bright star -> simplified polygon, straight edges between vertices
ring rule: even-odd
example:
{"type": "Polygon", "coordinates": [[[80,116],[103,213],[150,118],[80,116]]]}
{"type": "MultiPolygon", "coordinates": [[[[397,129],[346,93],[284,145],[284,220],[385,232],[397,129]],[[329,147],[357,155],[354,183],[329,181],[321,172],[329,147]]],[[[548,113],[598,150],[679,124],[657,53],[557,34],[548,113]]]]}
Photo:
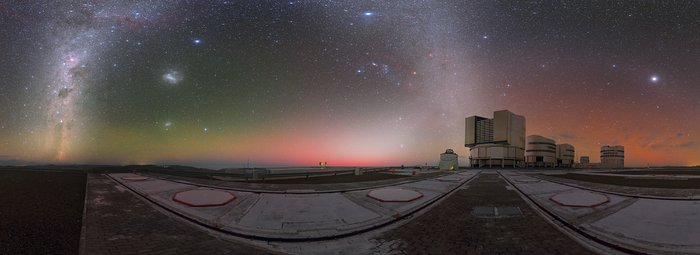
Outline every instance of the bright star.
{"type": "Polygon", "coordinates": [[[194,38],[196,39],[193,39],[193,43],[196,45],[200,45],[202,42],[202,40],[198,38],[194,38]]]}
{"type": "Polygon", "coordinates": [[[369,11],[365,12],[361,15],[366,16],[372,16],[376,13],[369,11]]]}
{"type": "Polygon", "coordinates": [[[650,81],[655,83],[659,81],[660,80],[658,76],[654,75],[655,76],[651,76],[650,81]]]}

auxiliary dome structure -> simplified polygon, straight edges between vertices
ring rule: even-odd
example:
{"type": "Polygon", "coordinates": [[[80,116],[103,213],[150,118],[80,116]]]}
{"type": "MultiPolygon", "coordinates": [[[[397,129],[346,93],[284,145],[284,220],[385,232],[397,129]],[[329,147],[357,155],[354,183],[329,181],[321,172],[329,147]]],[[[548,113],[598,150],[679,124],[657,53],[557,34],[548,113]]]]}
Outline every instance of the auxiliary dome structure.
{"type": "Polygon", "coordinates": [[[456,170],[459,168],[458,161],[458,155],[451,149],[447,149],[444,153],[440,154],[440,158],[439,167],[440,170],[456,170]]]}

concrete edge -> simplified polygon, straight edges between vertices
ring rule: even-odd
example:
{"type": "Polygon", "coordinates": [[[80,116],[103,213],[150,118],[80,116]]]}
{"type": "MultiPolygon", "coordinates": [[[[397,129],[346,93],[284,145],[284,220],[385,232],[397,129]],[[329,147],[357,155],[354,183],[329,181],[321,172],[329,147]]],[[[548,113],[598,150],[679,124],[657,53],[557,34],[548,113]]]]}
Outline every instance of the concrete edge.
{"type": "Polygon", "coordinates": [[[86,222],[87,205],[88,197],[88,189],[89,179],[90,173],[85,173],[85,187],[84,200],[82,216],[81,221],[81,229],[79,241],[79,249],[78,253],[79,255],[83,255],[85,254],[86,246],[86,227],[87,229],[86,222]]]}

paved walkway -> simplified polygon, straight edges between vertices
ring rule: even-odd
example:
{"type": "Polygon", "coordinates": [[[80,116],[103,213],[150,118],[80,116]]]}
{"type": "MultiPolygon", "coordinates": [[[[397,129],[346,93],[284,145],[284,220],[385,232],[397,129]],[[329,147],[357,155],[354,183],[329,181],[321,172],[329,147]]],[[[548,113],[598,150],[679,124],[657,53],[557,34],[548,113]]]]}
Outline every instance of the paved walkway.
{"type": "Polygon", "coordinates": [[[85,238],[82,242],[82,254],[192,254],[269,254],[268,252],[243,244],[221,240],[189,225],[173,219],[158,211],[135,195],[103,176],[95,174],[89,174],[88,181],[85,221],[85,238]]]}
{"type": "Polygon", "coordinates": [[[378,238],[379,246],[374,252],[378,254],[591,254],[593,253],[552,226],[528,206],[516,192],[506,188],[507,184],[498,174],[485,172],[469,183],[467,189],[459,190],[424,214],[402,226],[385,233],[378,238]],[[518,207],[523,215],[505,216],[486,215],[488,208],[498,207],[502,212],[513,211],[504,207],[518,207]],[[474,213],[482,216],[472,215],[474,213]]]}

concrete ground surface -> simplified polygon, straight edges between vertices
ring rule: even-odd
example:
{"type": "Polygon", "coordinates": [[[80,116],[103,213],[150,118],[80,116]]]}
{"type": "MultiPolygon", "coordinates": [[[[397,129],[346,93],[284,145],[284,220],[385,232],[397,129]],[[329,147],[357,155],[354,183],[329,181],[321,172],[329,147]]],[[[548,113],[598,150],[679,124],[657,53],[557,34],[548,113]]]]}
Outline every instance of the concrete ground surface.
{"type": "Polygon", "coordinates": [[[2,169],[0,173],[0,254],[76,254],[78,250],[86,180],[85,173],[73,172],[28,171],[15,169],[10,170],[2,169]]]}
{"type": "MultiPolygon", "coordinates": [[[[89,199],[95,192],[106,197],[88,202],[88,207],[102,206],[103,201],[121,200],[112,196],[122,197],[130,206],[123,205],[116,208],[104,208],[102,212],[109,212],[129,218],[136,218],[137,222],[129,224],[102,219],[101,229],[112,237],[97,241],[89,238],[100,233],[90,233],[91,218],[98,218],[92,213],[86,214],[86,223],[88,227],[85,254],[92,254],[90,247],[107,247],[108,252],[99,254],[150,254],[160,248],[169,247],[164,252],[191,254],[259,254],[274,251],[293,254],[594,254],[590,250],[550,224],[536,212],[495,172],[483,173],[473,177],[478,171],[468,171],[457,175],[443,176],[429,180],[400,184],[405,188],[417,190],[434,197],[429,191],[449,193],[425,209],[397,223],[359,234],[325,241],[289,242],[253,240],[211,233],[189,223],[171,219],[172,214],[156,209],[144,199],[120,186],[117,182],[136,187],[140,185],[141,192],[155,196],[155,200],[169,198],[170,193],[193,189],[186,184],[169,182],[157,179],[149,179],[150,183],[141,181],[127,181],[132,174],[111,174],[111,181],[102,176],[90,180],[89,199]],[[137,229],[146,229],[160,233],[156,236],[144,234],[137,229]],[[207,250],[200,246],[205,242],[207,250]],[[183,228],[186,230],[173,230],[173,228],[183,228]],[[157,199],[157,194],[166,194],[157,199]],[[133,244],[129,241],[140,240],[133,244]]],[[[377,206],[371,207],[372,203],[382,203],[366,197],[366,191],[353,191],[361,195],[342,195],[351,202],[362,204],[365,209],[376,212],[377,206]]],[[[255,225],[280,222],[285,218],[261,217],[255,225]]],[[[275,209],[262,207],[258,210],[249,210],[254,215],[265,215],[275,209]]],[[[282,198],[288,194],[261,194],[260,196],[277,196],[283,199],[300,200],[299,196],[282,198]]],[[[293,208],[299,201],[290,204],[269,200],[282,205],[276,209],[293,208]]],[[[329,224],[326,220],[331,214],[316,220],[316,224],[329,224]]],[[[226,214],[216,214],[216,208],[207,212],[223,219],[226,214]]],[[[252,195],[235,192],[238,200],[252,195]]],[[[400,203],[383,210],[401,208],[400,203]]],[[[297,211],[310,207],[302,206],[291,211],[297,211]]],[[[337,196],[330,199],[338,201],[337,194],[323,194],[337,196]]],[[[355,214],[352,210],[343,209],[346,213],[355,214]]],[[[318,199],[317,194],[312,196],[307,198],[318,199]]],[[[310,217],[305,221],[314,221],[310,217]]]]}
{"type": "MultiPolygon", "coordinates": [[[[603,191],[590,190],[527,176],[514,172],[503,173],[515,186],[538,204],[580,230],[599,239],[625,248],[644,253],[661,254],[700,254],[700,199],[671,200],[667,199],[649,198],[607,193],[603,191]],[[594,201],[586,206],[566,206],[566,196],[558,200],[554,198],[571,193],[592,193],[608,198],[606,202],[594,201]]],[[[577,196],[569,199],[571,204],[579,203],[577,196]]]]}
{"type": "MultiPolygon", "coordinates": [[[[653,254],[700,254],[700,201],[692,189],[667,189],[604,184],[548,176],[552,171],[495,170],[447,172],[414,177],[356,183],[328,184],[226,184],[221,187],[182,179],[160,179],[153,175],[78,173],[53,172],[49,174],[0,172],[0,203],[0,254],[594,254],[613,254],[622,251],[653,254]]],[[[618,178],[607,174],[592,174],[598,178],[618,178]]],[[[630,183],[637,184],[638,178],[630,178],[630,183]]]]}
{"type": "Polygon", "coordinates": [[[206,254],[270,254],[270,251],[244,243],[236,242],[219,238],[180,220],[172,219],[170,214],[165,214],[103,175],[91,174],[88,177],[88,186],[86,211],[81,254],[206,254]]]}
{"type": "Polygon", "coordinates": [[[402,182],[392,186],[368,189],[318,193],[298,190],[286,191],[300,193],[262,193],[234,190],[217,189],[153,178],[146,180],[132,181],[134,174],[109,174],[111,178],[161,206],[203,224],[241,236],[274,240],[316,240],[353,234],[391,222],[404,215],[408,215],[439,198],[473,177],[478,171],[470,171],[429,179],[406,183],[402,182]],[[218,206],[201,207],[191,206],[187,202],[175,201],[174,197],[185,192],[190,192],[196,190],[223,191],[233,194],[236,198],[229,203],[218,206]],[[405,192],[416,193],[415,197],[401,202],[399,198],[384,198],[372,196],[372,192],[395,189],[405,192]]]}
{"type": "Polygon", "coordinates": [[[379,246],[374,252],[378,254],[593,254],[593,253],[552,226],[528,206],[516,192],[507,188],[507,183],[495,172],[481,174],[465,188],[458,191],[426,213],[406,224],[383,234],[376,238],[381,241],[379,246]],[[475,215],[473,211],[477,208],[496,208],[517,207],[522,212],[518,215],[502,216],[479,214],[475,215]]]}

